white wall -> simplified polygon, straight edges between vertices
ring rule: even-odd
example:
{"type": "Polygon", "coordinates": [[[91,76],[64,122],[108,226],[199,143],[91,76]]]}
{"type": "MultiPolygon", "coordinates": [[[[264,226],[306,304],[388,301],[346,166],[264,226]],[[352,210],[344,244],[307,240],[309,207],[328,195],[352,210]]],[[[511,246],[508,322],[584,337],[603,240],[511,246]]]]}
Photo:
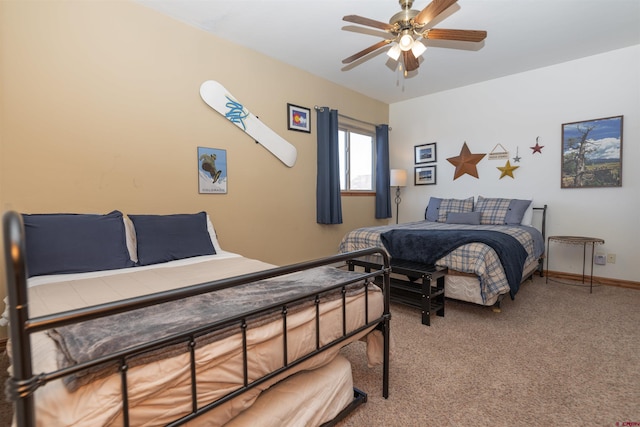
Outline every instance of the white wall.
{"type": "MultiPolygon", "coordinates": [[[[605,245],[597,247],[597,253],[616,253],[616,263],[595,267],[593,275],[640,282],[640,45],[607,53],[394,104],[390,108],[391,142],[391,168],[406,168],[412,177],[414,168],[414,145],[437,142],[437,185],[413,186],[413,179],[403,191],[399,220],[404,222],[422,219],[429,196],[462,198],[474,195],[533,198],[535,206],[548,205],[547,235],[577,235],[597,237],[605,239],[605,245]],[[619,115],[624,115],[623,144],[623,173],[622,188],[560,189],[561,147],[561,124],[619,115]],[[453,181],[454,167],[445,159],[458,155],[465,140],[472,153],[490,153],[498,142],[509,151],[511,164],[521,166],[513,172],[514,178],[507,176],[501,179],[497,167],[505,165],[506,160],[489,160],[485,157],[477,166],[479,180],[467,174],[453,181]],[[534,154],[532,149],[538,137],[543,152],[534,154]],[[517,148],[522,159],[519,163],[512,162],[517,148]]],[[[558,247],[554,244],[550,270],[582,273],[582,247],[558,247]]]]}

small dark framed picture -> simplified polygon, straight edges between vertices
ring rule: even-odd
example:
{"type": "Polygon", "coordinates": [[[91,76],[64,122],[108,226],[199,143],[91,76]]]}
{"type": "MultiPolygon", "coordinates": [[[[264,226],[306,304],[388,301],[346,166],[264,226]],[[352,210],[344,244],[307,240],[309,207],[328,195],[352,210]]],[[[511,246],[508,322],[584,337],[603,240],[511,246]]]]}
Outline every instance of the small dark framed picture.
{"type": "Polygon", "coordinates": [[[434,142],[432,143],[424,144],[415,146],[415,164],[426,163],[436,162],[436,143],[434,142]]]}
{"type": "Polygon", "coordinates": [[[430,166],[421,166],[415,167],[414,184],[417,185],[432,185],[436,184],[436,165],[430,166]]]}
{"type": "Polygon", "coordinates": [[[299,131],[303,132],[310,133],[310,109],[287,103],[288,125],[289,130],[299,131]]]}

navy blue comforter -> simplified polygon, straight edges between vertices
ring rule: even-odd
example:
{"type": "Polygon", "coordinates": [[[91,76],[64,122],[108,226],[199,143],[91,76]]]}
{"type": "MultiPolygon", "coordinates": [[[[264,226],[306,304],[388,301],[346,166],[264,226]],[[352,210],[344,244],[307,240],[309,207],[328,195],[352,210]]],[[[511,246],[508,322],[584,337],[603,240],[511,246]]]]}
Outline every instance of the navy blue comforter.
{"type": "Polygon", "coordinates": [[[501,261],[510,289],[510,295],[512,299],[518,291],[523,272],[524,264],[527,257],[527,252],[517,239],[507,234],[496,231],[484,230],[425,230],[395,229],[381,234],[381,240],[392,258],[400,259],[427,264],[435,264],[436,261],[462,245],[475,242],[483,243],[493,248],[501,261]]]}

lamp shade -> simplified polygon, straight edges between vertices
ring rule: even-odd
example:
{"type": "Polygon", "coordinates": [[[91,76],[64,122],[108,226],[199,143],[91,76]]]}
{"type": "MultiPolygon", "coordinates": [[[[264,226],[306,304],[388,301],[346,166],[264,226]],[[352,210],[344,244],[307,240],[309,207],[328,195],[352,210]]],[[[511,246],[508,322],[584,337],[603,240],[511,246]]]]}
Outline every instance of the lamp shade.
{"type": "Polygon", "coordinates": [[[390,186],[395,187],[402,187],[406,186],[407,182],[407,174],[406,170],[402,169],[390,169],[390,186]]]}
{"type": "Polygon", "coordinates": [[[398,45],[399,44],[395,44],[387,51],[387,55],[395,61],[397,61],[402,51],[398,45]]]}
{"type": "Polygon", "coordinates": [[[417,40],[413,43],[413,44],[411,49],[413,54],[416,58],[419,58],[426,50],[427,49],[425,45],[421,42],[417,40]]]}

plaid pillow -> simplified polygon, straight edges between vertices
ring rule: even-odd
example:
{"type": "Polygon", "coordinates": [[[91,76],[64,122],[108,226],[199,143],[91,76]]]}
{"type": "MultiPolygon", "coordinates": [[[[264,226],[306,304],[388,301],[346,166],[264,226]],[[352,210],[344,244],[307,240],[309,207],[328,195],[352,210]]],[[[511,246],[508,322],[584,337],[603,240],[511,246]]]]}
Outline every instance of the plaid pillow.
{"type": "Polygon", "coordinates": [[[466,199],[442,199],[439,206],[438,211],[438,222],[446,222],[448,213],[467,213],[473,211],[474,203],[474,197],[470,197],[466,199]]]}
{"type": "Polygon", "coordinates": [[[503,225],[506,223],[506,219],[511,201],[511,199],[497,198],[483,198],[482,196],[478,196],[478,200],[476,205],[475,210],[481,212],[480,224],[503,225]]]}

